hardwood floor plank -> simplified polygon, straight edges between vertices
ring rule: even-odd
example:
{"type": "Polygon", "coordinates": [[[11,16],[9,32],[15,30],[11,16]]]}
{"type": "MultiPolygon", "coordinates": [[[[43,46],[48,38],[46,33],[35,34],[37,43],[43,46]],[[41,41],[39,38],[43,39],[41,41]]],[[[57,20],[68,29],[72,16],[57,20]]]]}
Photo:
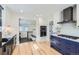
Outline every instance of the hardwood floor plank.
{"type": "Polygon", "coordinates": [[[19,46],[16,46],[12,54],[13,55],[18,55],[19,53],[19,46]]]}
{"type": "Polygon", "coordinates": [[[60,53],[54,49],[50,47],[50,45],[49,41],[42,41],[38,42],[29,42],[21,43],[18,47],[17,45],[12,54],[13,55],[61,55],[61,53],[60,53]]]}

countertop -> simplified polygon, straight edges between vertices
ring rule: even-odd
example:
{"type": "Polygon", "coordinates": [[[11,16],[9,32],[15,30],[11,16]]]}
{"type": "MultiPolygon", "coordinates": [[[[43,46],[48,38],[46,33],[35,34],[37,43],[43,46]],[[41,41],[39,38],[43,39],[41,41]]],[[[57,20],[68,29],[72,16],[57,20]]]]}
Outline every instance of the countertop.
{"type": "Polygon", "coordinates": [[[50,35],[54,36],[65,39],[72,41],[77,42],[79,43],[79,39],[73,39],[60,36],[59,36],[56,34],[52,34],[50,35]]]}
{"type": "Polygon", "coordinates": [[[8,43],[12,38],[6,38],[9,40],[6,42],[2,42],[2,46],[8,43]]]}

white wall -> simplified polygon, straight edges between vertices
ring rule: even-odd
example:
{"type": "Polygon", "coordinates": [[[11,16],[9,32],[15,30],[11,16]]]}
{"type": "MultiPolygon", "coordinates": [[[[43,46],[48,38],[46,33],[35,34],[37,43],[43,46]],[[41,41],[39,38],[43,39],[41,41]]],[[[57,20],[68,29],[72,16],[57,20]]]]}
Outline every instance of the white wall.
{"type": "Polygon", "coordinates": [[[79,38],[79,27],[76,26],[79,26],[79,4],[77,4],[77,8],[74,9],[74,11],[73,9],[74,13],[73,17],[74,15],[73,19],[77,21],[77,23],[71,23],[63,24],[61,29],[61,33],[69,35],[78,36],[79,38]]]}
{"type": "MultiPolygon", "coordinates": [[[[22,13],[24,14],[18,14],[9,8],[5,6],[4,12],[3,15],[3,20],[4,18],[3,23],[3,29],[7,26],[7,25],[11,25],[11,26],[13,30],[12,35],[17,34],[17,43],[19,43],[19,18],[28,19],[32,20],[36,20],[36,32],[37,40],[48,39],[49,39],[49,22],[51,18],[54,22],[54,26],[53,30],[55,31],[56,29],[57,23],[60,19],[61,21],[61,15],[60,17],[62,9],[66,8],[67,7],[71,5],[64,5],[63,4],[63,8],[62,5],[60,6],[58,8],[54,8],[57,9],[53,11],[53,6],[52,9],[49,14],[49,10],[48,12],[44,12],[45,14],[42,13],[42,14],[40,12],[35,14],[28,14],[22,13]],[[43,25],[47,26],[47,36],[46,37],[42,37],[41,39],[40,34],[40,26],[43,25]],[[38,15],[40,16],[35,16],[38,15]],[[41,16],[39,15],[41,14],[41,16]]],[[[2,37],[6,37],[5,34],[4,30],[3,30],[3,34],[2,37]]],[[[41,8],[41,10],[42,10],[42,9],[41,8]]]]}
{"type": "Polygon", "coordinates": [[[52,22],[53,20],[53,27],[52,30],[54,34],[55,32],[56,34],[57,30],[56,28],[60,25],[56,23],[61,21],[61,10],[59,10],[57,9],[53,15],[52,22]]]}
{"type": "Polygon", "coordinates": [[[74,15],[76,16],[73,17],[75,21],[76,19],[77,23],[71,23],[63,24],[61,28],[61,33],[71,35],[75,36],[79,36],[79,27],[77,27],[79,24],[79,5],[76,6],[78,7],[74,9],[74,15]]]}
{"type": "MultiPolygon", "coordinates": [[[[17,36],[17,44],[19,44],[19,18],[23,17],[21,18],[26,19],[34,20],[34,17],[30,16],[32,15],[28,16],[26,15],[28,14],[20,14],[22,15],[18,14],[9,8],[8,9],[7,5],[2,5],[4,8],[3,12],[2,16],[3,14],[2,20],[3,18],[2,23],[2,37],[4,38],[8,36],[7,34],[6,36],[5,29],[8,25],[10,25],[12,30],[11,33],[11,37],[16,34],[17,36]]],[[[28,29],[31,31],[30,29],[33,29],[35,27],[32,27],[28,29]]]]}
{"type": "MultiPolygon", "coordinates": [[[[77,27],[79,24],[79,5],[77,5],[77,23],[70,23],[60,24],[60,25],[56,23],[59,21],[61,21],[61,12],[63,9],[58,11],[57,13],[56,11],[53,17],[54,18],[53,22],[54,20],[53,30],[55,33],[57,29],[55,28],[58,26],[62,27],[61,28],[60,32],[61,30],[60,34],[64,34],[68,35],[79,36],[79,32],[78,34],[79,30],[79,28],[77,27]],[[76,25],[77,25],[77,26],[76,27],[76,25]]],[[[75,11],[75,10],[74,9],[74,11],[75,11]]],[[[76,19],[76,18],[75,17],[75,19],[76,19]]]]}
{"type": "Polygon", "coordinates": [[[11,32],[11,36],[15,35],[16,33],[17,37],[17,45],[19,42],[18,41],[19,39],[18,34],[19,36],[19,31],[18,33],[19,27],[18,26],[19,24],[18,17],[15,12],[14,12],[5,5],[3,5],[4,9],[3,11],[2,24],[3,28],[2,29],[2,36],[3,38],[7,37],[6,33],[5,32],[6,27],[9,25],[10,25],[12,31],[11,32]]]}
{"type": "Polygon", "coordinates": [[[46,18],[42,16],[37,16],[36,19],[37,20],[36,23],[36,37],[38,38],[36,38],[38,41],[43,40],[49,40],[49,23],[48,18],[46,18]],[[40,26],[47,26],[47,36],[43,37],[40,37],[40,26]]]}
{"type": "Polygon", "coordinates": [[[63,34],[75,36],[78,36],[79,38],[79,28],[76,27],[76,24],[72,23],[65,23],[67,24],[63,24],[61,28],[61,32],[59,33],[63,34]]]}

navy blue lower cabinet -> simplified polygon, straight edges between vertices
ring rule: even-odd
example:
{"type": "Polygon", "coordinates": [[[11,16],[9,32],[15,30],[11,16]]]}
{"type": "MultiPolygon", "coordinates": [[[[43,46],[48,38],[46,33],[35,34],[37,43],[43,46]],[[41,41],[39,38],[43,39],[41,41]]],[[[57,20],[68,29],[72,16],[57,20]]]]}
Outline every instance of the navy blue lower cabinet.
{"type": "Polygon", "coordinates": [[[77,42],[72,41],[65,39],[53,36],[51,36],[51,44],[50,42],[51,46],[52,47],[56,49],[56,50],[65,55],[79,55],[79,43],[77,42]]]}
{"type": "Polygon", "coordinates": [[[74,51],[75,49],[75,54],[78,55],[79,55],[79,43],[77,42],[78,43],[74,43],[75,48],[74,51]]]}
{"type": "Polygon", "coordinates": [[[67,46],[67,53],[68,51],[70,55],[74,55],[75,53],[75,43],[72,41],[67,40],[67,44],[66,42],[67,46]]]}

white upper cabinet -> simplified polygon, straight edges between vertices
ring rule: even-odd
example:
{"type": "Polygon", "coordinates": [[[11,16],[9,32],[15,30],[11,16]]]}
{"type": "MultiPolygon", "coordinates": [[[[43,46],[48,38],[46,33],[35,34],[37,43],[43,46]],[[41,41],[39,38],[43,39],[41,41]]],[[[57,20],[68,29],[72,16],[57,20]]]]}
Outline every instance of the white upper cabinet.
{"type": "Polygon", "coordinates": [[[77,4],[77,27],[79,27],[79,4],[77,4]]]}
{"type": "Polygon", "coordinates": [[[73,8],[73,21],[77,21],[77,5],[74,5],[73,8]]]}

